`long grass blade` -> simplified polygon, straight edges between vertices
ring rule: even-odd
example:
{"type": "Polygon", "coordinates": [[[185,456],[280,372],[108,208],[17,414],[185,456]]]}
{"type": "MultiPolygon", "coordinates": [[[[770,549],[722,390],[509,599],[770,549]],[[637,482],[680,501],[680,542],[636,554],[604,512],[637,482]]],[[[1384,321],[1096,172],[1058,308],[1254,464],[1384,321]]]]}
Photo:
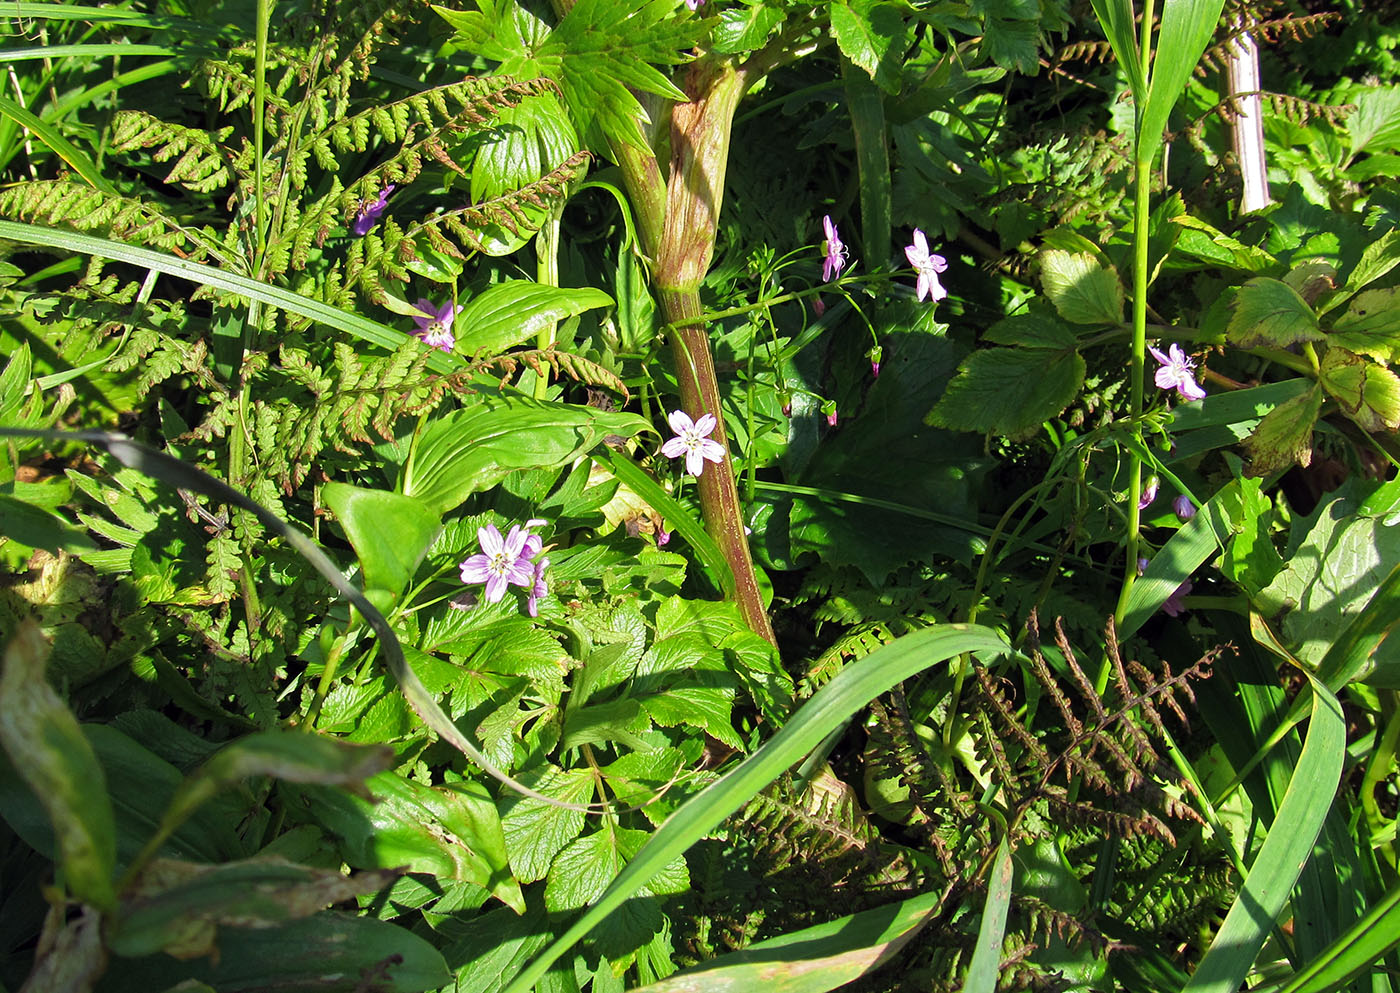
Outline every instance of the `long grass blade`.
{"type": "Polygon", "coordinates": [[[999,973],[1001,950],[1012,891],[1013,867],[1008,837],[1004,835],[998,849],[993,867],[979,931],[963,989],[965,993],[995,993],[999,973]]]}
{"type": "Polygon", "coordinates": [[[82,179],[95,188],[116,197],[118,191],[102,174],[89,157],[60,134],[58,130],[9,98],[0,96],[0,114],[10,119],[33,135],[78,174],[82,179]]]}

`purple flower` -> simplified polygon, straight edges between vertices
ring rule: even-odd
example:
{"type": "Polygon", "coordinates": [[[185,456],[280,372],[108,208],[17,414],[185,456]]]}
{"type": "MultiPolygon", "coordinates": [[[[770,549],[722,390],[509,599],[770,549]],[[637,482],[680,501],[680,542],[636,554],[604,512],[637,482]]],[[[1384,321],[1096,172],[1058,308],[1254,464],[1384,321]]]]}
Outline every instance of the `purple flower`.
{"type": "Polygon", "coordinates": [[[508,585],[532,586],[535,582],[529,557],[522,555],[529,535],[518,526],[513,526],[507,537],[503,538],[495,525],[486,525],[477,532],[482,551],[460,563],[461,581],[468,584],[485,583],[485,599],[491,603],[498,603],[504,596],[508,585]]]}
{"type": "Polygon", "coordinates": [[[1176,617],[1185,611],[1184,597],[1192,591],[1193,584],[1187,579],[1174,591],[1162,605],[1161,610],[1172,617],[1176,617]]]}
{"type": "Polygon", "coordinates": [[[417,327],[413,334],[426,344],[450,353],[455,345],[455,338],[452,332],[453,322],[462,308],[449,301],[440,308],[436,307],[426,298],[420,298],[415,305],[420,314],[412,317],[417,327]]]}
{"type": "Polygon", "coordinates": [[[848,258],[849,252],[840,239],[836,226],[832,221],[829,215],[823,217],[823,224],[825,236],[825,256],[823,264],[823,282],[831,282],[838,277],[848,258]]]}
{"type": "Polygon", "coordinates": [[[1193,518],[1197,512],[1197,510],[1190,497],[1185,494],[1179,494],[1173,501],[1173,511],[1180,521],[1185,522],[1193,518]]]}
{"type": "Polygon", "coordinates": [[[547,593],[547,588],[544,578],[544,573],[549,565],[549,559],[545,557],[534,565],[533,582],[527,598],[527,611],[531,617],[538,617],[538,607],[537,602],[539,598],[547,593]]]}
{"type": "Polygon", "coordinates": [[[813,298],[812,308],[815,317],[820,318],[824,314],[826,307],[819,294],[813,298]]]}
{"type": "Polygon", "coordinates": [[[834,406],[826,415],[826,419],[829,426],[834,427],[838,424],[838,412],[834,406]]]}
{"type": "Polygon", "coordinates": [[[708,437],[718,422],[713,414],[704,414],[696,422],[680,409],[669,414],[668,423],[677,436],[666,441],[661,450],[663,455],[672,459],[684,456],[686,460],[686,470],[690,475],[699,477],[704,469],[704,462],[708,460],[717,464],[724,459],[724,448],[720,443],[708,437]]]}
{"type": "Polygon", "coordinates": [[[905,248],[906,258],[917,273],[916,299],[922,301],[927,294],[931,302],[936,303],[947,297],[947,292],[938,281],[938,274],[945,272],[947,268],[947,262],[942,256],[930,253],[926,237],[921,230],[915,229],[912,244],[905,248]]]}
{"type": "Polygon", "coordinates": [[[1150,560],[1144,556],[1140,556],[1137,560],[1137,575],[1142,576],[1150,564],[1150,560]]]}
{"type": "Polygon", "coordinates": [[[882,357],[882,348],[877,345],[872,348],[868,353],[871,364],[873,377],[878,378],[882,357]]]}
{"type": "Polygon", "coordinates": [[[1138,506],[1139,510],[1144,510],[1155,500],[1158,494],[1160,485],[1158,477],[1154,474],[1149,477],[1146,485],[1140,495],[1138,506]]]}
{"type": "Polygon", "coordinates": [[[361,237],[365,236],[375,225],[387,208],[387,199],[389,195],[395,188],[395,184],[390,184],[380,191],[375,200],[367,202],[361,201],[357,209],[351,213],[351,230],[354,235],[361,237]]]}
{"type": "Polygon", "coordinates": [[[1155,384],[1162,390],[1176,390],[1184,401],[1202,399],[1207,395],[1205,390],[1196,382],[1194,374],[1195,362],[1184,353],[1179,344],[1173,343],[1169,348],[1169,354],[1164,354],[1155,347],[1149,346],[1149,350],[1154,358],[1162,365],[1155,373],[1155,384]]]}
{"type": "Polygon", "coordinates": [[[664,523],[657,528],[655,537],[656,543],[658,548],[666,546],[670,541],[672,536],[672,532],[665,529],[664,523]]]}

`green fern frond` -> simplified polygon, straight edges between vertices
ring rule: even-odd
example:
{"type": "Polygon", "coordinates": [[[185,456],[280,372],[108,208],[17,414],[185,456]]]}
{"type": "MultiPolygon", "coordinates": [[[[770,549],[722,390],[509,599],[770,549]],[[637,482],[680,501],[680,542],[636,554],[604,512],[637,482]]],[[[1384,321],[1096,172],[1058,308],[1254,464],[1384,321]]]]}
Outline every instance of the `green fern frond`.
{"type": "Polygon", "coordinates": [[[0,190],[0,215],[57,227],[68,227],[81,232],[102,232],[121,240],[182,253],[185,258],[222,254],[211,232],[187,228],[152,205],[130,198],[110,195],[86,185],[65,180],[42,180],[23,183],[0,190]]]}
{"type": "Polygon", "coordinates": [[[224,143],[235,130],[230,126],[211,132],[163,121],[141,110],[120,110],[113,117],[111,143],[113,150],[120,152],[148,150],[156,162],[164,163],[174,160],[174,164],[164,178],[165,183],[177,184],[196,192],[209,193],[227,186],[234,179],[231,158],[224,143]]]}

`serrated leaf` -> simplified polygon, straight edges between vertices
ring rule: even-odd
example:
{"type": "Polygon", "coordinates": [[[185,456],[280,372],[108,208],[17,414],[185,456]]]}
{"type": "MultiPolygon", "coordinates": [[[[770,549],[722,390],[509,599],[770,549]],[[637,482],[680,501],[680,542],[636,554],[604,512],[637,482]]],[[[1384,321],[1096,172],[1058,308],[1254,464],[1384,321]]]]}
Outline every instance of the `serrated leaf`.
{"type": "Polygon", "coordinates": [[[1230,342],[1241,347],[1286,347],[1300,342],[1321,340],[1323,336],[1312,308],[1292,287],[1280,280],[1266,277],[1256,277],[1245,283],[1237,292],[1226,334],[1230,342]]]}
{"type": "Polygon", "coordinates": [[[983,340],[990,343],[1005,345],[1017,345],[1034,348],[1061,349],[1074,349],[1077,344],[1077,337],[1073,329],[1051,316],[1043,313],[1033,312],[1017,315],[999,320],[983,333],[983,340]]]}
{"type": "Polygon", "coordinates": [[[589,288],[564,288],[545,285],[526,280],[509,280],[490,287],[470,300],[457,316],[455,327],[463,329],[458,338],[458,349],[471,354],[496,355],[537,337],[539,333],[565,319],[593,309],[612,306],[612,297],[600,290],[589,288]]]}
{"type": "Polygon", "coordinates": [[[773,32],[784,21],[784,13],[780,8],[760,2],[726,8],[720,12],[719,23],[714,27],[711,38],[711,46],[715,52],[730,54],[753,51],[762,47],[773,32]]]}
{"type": "Polygon", "coordinates": [[[1400,429],[1400,378],[1384,366],[1340,348],[1329,348],[1322,359],[1319,380],[1325,390],[1336,400],[1347,415],[1365,430],[1373,432],[1400,429]]]}
{"type": "Polygon", "coordinates": [[[1085,362],[1077,350],[1069,349],[1058,352],[1044,349],[996,348],[974,352],[964,362],[942,398],[929,414],[928,422],[951,429],[992,434],[1011,438],[1024,437],[1035,431],[1042,422],[1061,413],[1077,396],[1084,382],[1085,362]]]}
{"type": "Polygon", "coordinates": [[[1307,467],[1311,460],[1311,434],[1321,408],[1322,388],[1316,384],[1306,392],[1280,405],[1264,417],[1243,444],[1250,456],[1249,473],[1258,476],[1269,475],[1297,464],[1307,467]]]}
{"type": "Polygon", "coordinates": [[[1355,353],[1369,356],[1381,362],[1393,362],[1400,358],[1400,288],[1391,288],[1364,291],[1353,298],[1346,312],[1335,320],[1327,339],[1329,345],[1336,345],[1355,353]]]}
{"type": "Polygon", "coordinates": [[[1041,253],[1040,258],[1042,284],[1046,293],[1063,319],[1076,324],[1119,324],[1122,319],[1124,292],[1115,270],[1103,268],[1093,254],[1068,252],[1052,249],[1041,253]]]}
{"type": "Polygon", "coordinates": [[[831,30],[843,55],[866,72],[883,89],[892,93],[897,89],[900,66],[908,41],[908,29],[896,5],[858,0],[854,4],[838,0],[829,5],[831,30]]]}
{"type": "MultiPolygon", "coordinates": [[[[531,882],[545,877],[556,855],[581,833],[584,823],[584,812],[547,804],[530,797],[518,797],[501,818],[507,852],[513,874],[521,882],[531,882]]],[[[566,770],[550,766],[533,774],[520,776],[521,781],[543,795],[568,803],[580,804],[590,800],[594,788],[593,773],[587,768],[566,770]]]]}

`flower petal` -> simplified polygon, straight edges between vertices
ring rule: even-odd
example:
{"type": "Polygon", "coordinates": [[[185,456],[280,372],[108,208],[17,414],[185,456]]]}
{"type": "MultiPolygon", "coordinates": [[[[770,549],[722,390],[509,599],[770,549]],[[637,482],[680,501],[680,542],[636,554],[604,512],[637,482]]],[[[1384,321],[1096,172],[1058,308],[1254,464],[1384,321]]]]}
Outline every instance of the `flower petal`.
{"type": "Polygon", "coordinates": [[[672,412],[668,417],[668,423],[674,432],[678,435],[683,435],[688,431],[694,427],[694,423],[688,414],[679,409],[672,412]]]}

